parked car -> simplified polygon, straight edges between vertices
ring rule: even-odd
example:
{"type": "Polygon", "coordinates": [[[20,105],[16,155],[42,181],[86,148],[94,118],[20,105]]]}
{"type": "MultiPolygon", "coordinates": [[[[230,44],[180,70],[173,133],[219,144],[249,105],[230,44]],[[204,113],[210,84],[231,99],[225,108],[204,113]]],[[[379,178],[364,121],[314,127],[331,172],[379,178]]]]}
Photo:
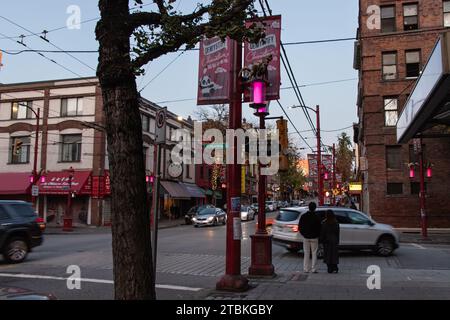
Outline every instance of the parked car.
{"type": "Polygon", "coordinates": [[[46,226],[42,218],[39,218],[34,211],[30,203],[22,201],[12,201],[0,200],[0,251],[7,262],[12,263],[19,263],[25,260],[28,254],[33,248],[42,244],[43,240],[43,232],[46,226]]]}
{"type": "Polygon", "coordinates": [[[201,205],[192,207],[185,215],[185,223],[188,224],[192,224],[192,219],[197,213],[206,208],[214,208],[214,206],[210,204],[205,204],[207,205],[201,205]]]}
{"type": "Polygon", "coordinates": [[[217,225],[221,222],[224,226],[225,225],[227,220],[226,213],[222,209],[214,207],[209,207],[211,208],[206,208],[200,211],[193,217],[192,221],[195,227],[201,226],[204,225],[217,225]]]}
{"type": "MultiPolygon", "coordinates": [[[[255,212],[255,214],[258,214],[259,212],[259,208],[258,203],[255,203],[250,206],[255,212]]],[[[269,207],[266,202],[265,208],[265,212],[271,211],[269,209],[269,207]]]]}
{"type": "MultiPolygon", "coordinates": [[[[319,207],[316,212],[323,221],[327,209],[332,209],[340,226],[340,238],[339,249],[356,250],[370,249],[382,256],[390,256],[399,246],[399,236],[392,226],[375,222],[375,221],[363,213],[359,211],[347,208],[333,207],[319,207]]],[[[293,253],[299,251],[302,247],[303,238],[298,229],[298,223],[301,215],[305,213],[308,209],[305,207],[296,207],[281,210],[275,219],[272,228],[273,242],[283,246],[293,253]]],[[[320,245],[318,254],[320,257],[323,253],[323,249],[320,245]]]]}
{"type": "Polygon", "coordinates": [[[275,201],[266,201],[266,204],[269,210],[267,211],[273,211],[277,210],[277,205],[275,201]]]}
{"type": "Polygon", "coordinates": [[[0,301],[3,300],[56,300],[56,298],[53,294],[49,293],[43,293],[37,292],[27,289],[20,288],[14,287],[4,287],[0,286],[0,301]]]}
{"type": "Polygon", "coordinates": [[[251,206],[241,206],[241,220],[244,221],[254,220],[255,216],[255,212],[254,209],[251,208],[251,206]]]}

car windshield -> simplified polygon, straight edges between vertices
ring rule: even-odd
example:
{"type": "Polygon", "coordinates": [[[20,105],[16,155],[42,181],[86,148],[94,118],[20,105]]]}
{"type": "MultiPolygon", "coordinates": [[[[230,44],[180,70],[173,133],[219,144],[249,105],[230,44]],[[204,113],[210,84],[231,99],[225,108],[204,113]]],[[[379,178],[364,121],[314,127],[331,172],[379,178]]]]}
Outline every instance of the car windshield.
{"type": "Polygon", "coordinates": [[[216,210],[215,208],[207,208],[202,210],[197,214],[202,215],[211,215],[215,214],[216,210]]]}
{"type": "Polygon", "coordinates": [[[247,206],[241,206],[241,212],[245,212],[248,211],[249,207],[247,206]]]}
{"type": "Polygon", "coordinates": [[[295,210],[280,210],[279,214],[277,215],[276,220],[284,222],[297,220],[300,214],[300,212],[295,210]]]}
{"type": "Polygon", "coordinates": [[[9,206],[13,209],[15,216],[22,217],[35,217],[36,215],[31,205],[23,203],[18,203],[14,204],[9,204],[9,206]]]}

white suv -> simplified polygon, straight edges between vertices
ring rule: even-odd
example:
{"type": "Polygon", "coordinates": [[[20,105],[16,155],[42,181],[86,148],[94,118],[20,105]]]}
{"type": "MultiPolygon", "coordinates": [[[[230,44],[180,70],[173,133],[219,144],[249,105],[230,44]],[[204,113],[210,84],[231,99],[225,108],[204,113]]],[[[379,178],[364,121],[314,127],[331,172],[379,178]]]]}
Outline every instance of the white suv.
{"type": "MultiPolygon", "coordinates": [[[[319,207],[316,211],[321,221],[324,219],[326,210],[332,209],[340,226],[340,238],[339,249],[354,249],[358,250],[363,249],[370,249],[382,256],[390,256],[399,246],[399,236],[392,226],[384,224],[377,223],[362,212],[348,208],[338,207],[319,207]]],[[[272,230],[273,239],[274,243],[284,246],[291,252],[298,252],[302,247],[303,238],[298,229],[299,217],[306,212],[309,208],[299,207],[282,209],[273,221],[272,230]]],[[[320,247],[318,255],[322,256],[322,250],[320,247]]]]}

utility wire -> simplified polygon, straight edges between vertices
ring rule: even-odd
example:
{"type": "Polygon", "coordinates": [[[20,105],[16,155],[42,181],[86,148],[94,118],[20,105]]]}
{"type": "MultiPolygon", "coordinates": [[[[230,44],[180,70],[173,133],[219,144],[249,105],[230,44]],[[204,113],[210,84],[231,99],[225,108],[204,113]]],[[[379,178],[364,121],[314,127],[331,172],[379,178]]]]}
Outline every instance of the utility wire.
{"type": "MultiPolygon", "coordinates": [[[[67,52],[63,50],[63,49],[56,45],[46,38],[47,31],[43,31],[44,36],[40,35],[35,35],[55,48],[62,51],[62,52],[80,63],[85,66],[94,71],[96,71],[96,70],[86,63],[70,53],[67,52]]],[[[28,32],[33,32],[28,29],[17,23],[3,16],[0,16],[0,18],[8,22],[13,25],[18,27],[28,32]]],[[[21,43],[23,44],[23,40],[21,43]]]]}

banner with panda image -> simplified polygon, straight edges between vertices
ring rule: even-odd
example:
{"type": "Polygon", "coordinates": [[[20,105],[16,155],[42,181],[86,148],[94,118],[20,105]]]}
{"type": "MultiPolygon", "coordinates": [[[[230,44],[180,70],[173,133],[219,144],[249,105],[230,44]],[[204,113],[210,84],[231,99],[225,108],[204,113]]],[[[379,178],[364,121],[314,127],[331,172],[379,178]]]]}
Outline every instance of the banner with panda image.
{"type": "Polygon", "coordinates": [[[232,63],[232,42],[228,37],[223,43],[219,37],[215,37],[211,38],[204,38],[200,43],[199,79],[198,86],[197,105],[220,104],[229,103],[230,99],[229,98],[230,88],[232,81],[231,77],[232,63]]]}

